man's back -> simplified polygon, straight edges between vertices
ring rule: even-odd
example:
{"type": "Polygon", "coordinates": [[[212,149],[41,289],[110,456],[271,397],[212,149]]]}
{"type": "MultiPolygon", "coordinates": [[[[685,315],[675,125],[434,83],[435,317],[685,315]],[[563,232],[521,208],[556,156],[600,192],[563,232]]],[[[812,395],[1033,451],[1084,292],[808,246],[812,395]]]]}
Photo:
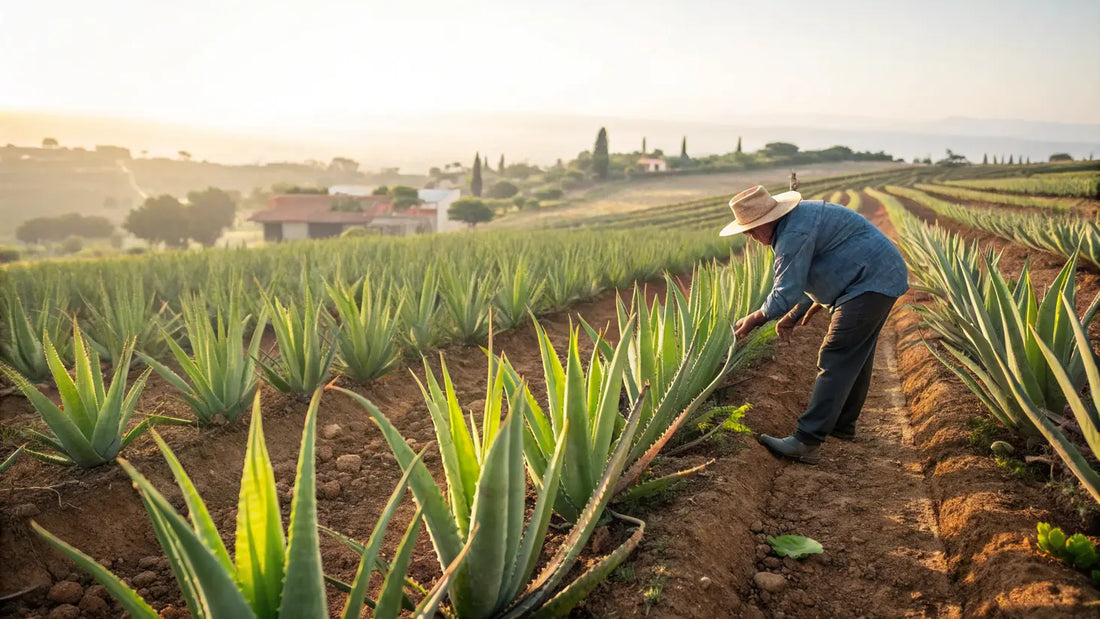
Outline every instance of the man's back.
{"type": "Polygon", "coordinates": [[[812,248],[805,283],[805,290],[813,299],[826,305],[837,305],[864,292],[875,292],[896,297],[907,291],[907,269],[904,261],[894,244],[876,227],[859,214],[845,207],[821,201],[803,201],[781,220],[776,229],[773,245],[778,259],[783,260],[798,254],[804,255],[807,244],[812,248]]]}

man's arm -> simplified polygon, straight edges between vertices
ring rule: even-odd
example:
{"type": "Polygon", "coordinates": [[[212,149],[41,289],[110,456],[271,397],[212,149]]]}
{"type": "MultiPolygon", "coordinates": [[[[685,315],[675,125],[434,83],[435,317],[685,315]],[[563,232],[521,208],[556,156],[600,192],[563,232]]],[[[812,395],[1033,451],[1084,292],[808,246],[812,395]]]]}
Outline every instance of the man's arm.
{"type": "Polygon", "coordinates": [[[779,240],[775,249],[775,274],[772,290],[760,310],[766,320],[778,319],[805,302],[805,309],[800,312],[799,317],[809,309],[811,302],[804,290],[814,250],[813,238],[806,234],[797,234],[779,240]]]}

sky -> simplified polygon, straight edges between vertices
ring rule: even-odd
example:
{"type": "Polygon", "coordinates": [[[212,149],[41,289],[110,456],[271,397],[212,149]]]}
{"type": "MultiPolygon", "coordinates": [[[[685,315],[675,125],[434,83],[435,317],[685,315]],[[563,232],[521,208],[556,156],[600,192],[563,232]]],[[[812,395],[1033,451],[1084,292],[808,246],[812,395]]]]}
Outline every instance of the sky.
{"type": "Polygon", "coordinates": [[[554,0],[550,1],[356,0],[261,1],[71,0],[28,2],[6,0],[0,6],[0,110],[57,112],[174,122],[213,128],[337,126],[351,118],[490,111],[596,115],[720,122],[748,116],[786,119],[849,115],[915,122],[957,116],[1100,124],[1100,2],[1095,0],[855,1],[554,0]]]}

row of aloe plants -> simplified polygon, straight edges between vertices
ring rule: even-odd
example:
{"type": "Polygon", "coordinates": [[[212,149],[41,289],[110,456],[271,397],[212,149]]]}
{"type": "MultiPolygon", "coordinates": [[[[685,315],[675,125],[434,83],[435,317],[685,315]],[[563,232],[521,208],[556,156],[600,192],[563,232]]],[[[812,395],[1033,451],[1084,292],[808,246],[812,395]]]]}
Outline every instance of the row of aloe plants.
{"type": "MultiPolygon", "coordinates": [[[[543,355],[543,379],[548,397],[544,408],[533,396],[528,382],[504,356],[493,355],[490,341],[487,383],[480,429],[461,404],[443,359],[439,379],[428,363],[422,388],[435,429],[445,477],[441,486],[387,417],[372,403],[350,389],[329,387],[357,401],[381,430],[404,474],[366,544],[333,532],[362,558],[351,584],[324,575],[320,561],[315,493],[314,447],[321,388],[314,392],[307,414],[291,509],[289,543],[285,544],[274,477],[263,442],[259,396],[255,396],[239,509],[236,555],[231,559],[200,497],[170,449],[154,434],[179,485],[191,517],[186,521],[140,473],[121,461],[140,493],[193,616],[268,617],[326,616],[324,579],[349,592],[343,616],[358,617],[364,604],[374,607],[374,617],[394,617],[404,608],[428,617],[446,596],[457,618],[559,616],[567,612],[627,557],[643,536],[644,522],[609,509],[628,494],[657,453],[683,430],[718,383],[746,357],[743,349],[760,342],[735,343],[732,322],[759,305],[770,286],[770,254],[750,250],[730,268],[715,263],[698,268],[689,291],[669,276],[666,296],[647,305],[643,291],[636,288],[630,309],[620,300],[617,343],[587,324],[583,327],[595,344],[587,367],[578,354],[582,328],[572,327],[564,363],[536,321],[543,355]],[[406,589],[406,570],[421,522],[428,529],[443,575],[414,607],[415,589],[406,589]],[[582,570],[574,570],[585,545],[605,513],[636,527],[624,544],[582,570]],[[418,508],[390,563],[379,560],[381,541],[406,488],[410,489],[418,508]],[[554,512],[573,524],[564,541],[548,558],[544,556],[550,520],[554,512]],[[372,573],[378,571],[382,584],[378,601],[366,599],[372,573]]],[[[95,561],[36,526],[41,535],[101,581],[134,617],[155,616],[144,600],[95,561]]]]}
{"type": "MultiPolygon", "coordinates": [[[[163,331],[179,371],[140,351],[138,356],[177,390],[202,426],[221,418],[232,422],[246,409],[262,379],[278,390],[289,393],[309,394],[332,378],[333,370],[358,381],[374,379],[392,370],[401,361],[392,314],[375,312],[379,299],[365,278],[355,287],[331,285],[326,288],[341,320],[334,319],[306,287],[302,304],[285,305],[271,297],[257,320],[244,315],[238,296],[231,296],[212,322],[207,315],[204,302],[196,296],[184,302],[181,323],[190,351],[163,331]],[[245,333],[251,324],[272,324],[279,353],[261,350],[262,328],[254,328],[246,342],[245,333]]],[[[35,446],[25,452],[46,461],[90,467],[112,461],[119,450],[155,423],[187,423],[183,420],[159,415],[146,416],[136,428],[123,435],[150,372],[146,370],[123,397],[115,398],[110,394],[125,392],[134,342],[127,342],[116,361],[111,385],[105,386],[100,371],[99,356],[74,321],[72,335],[74,364],[66,366],[48,330],[43,332],[41,345],[46,373],[58,387],[63,409],[53,405],[34,383],[43,377],[0,363],[0,371],[32,401],[53,435],[30,431],[35,446]],[[62,410],[91,412],[76,416],[62,414],[62,410]],[[70,377],[66,367],[74,367],[76,382],[70,377]]],[[[670,279],[670,299],[663,320],[669,324],[658,334],[671,340],[674,327],[683,341],[675,360],[687,357],[691,351],[706,353],[708,360],[707,372],[691,372],[692,379],[713,374],[715,356],[732,344],[721,338],[706,339],[718,322],[746,309],[730,306],[719,299],[750,299],[757,304],[768,289],[767,255],[749,250],[728,269],[716,263],[697,269],[689,302],[670,279]],[[671,324],[674,310],[682,324],[671,324]],[[697,339],[688,348],[688,333],[697,339]],[[686,318],[700,323],[690,327],[686,318]]],[[[516,293],[516,313],[534,314],[524,294],[516,293]]],[[[645,313],[644,334],[651,335],[649,313],[645,313]]],[[[634,378],[634,391],[649,376],[634,378]]],[[[620,309],[620,320],[626,320],[626,311],[620,309]]],[[[670,351],[666,341],[662,352],[670,351]]]]}
{"type": "Polygon", "coordinates": [[[938,214],[966,225],[988,232],[1005,239],[1039,250],[1062,255],[1068,258],[1081,257],[1093,270],[1100,270],[1100,225],[1093,221],[1076,217],[1012,212],[963,206],[934,197],[920,190],[902,187],[889,186],[885,189],[892,194],[910,199],[933,210],[938,214]]]}
{"type": "Polygon", "coordinates": [[[918,308],[927,323],[940,337],[946,355],[929,346],[934,355],[958,376],[1002,425],[1023,435],[1044,438],[1091,495],[1100,503],[1100,474],[1094,466],[1100,455],[1100,417],[1097,412],[1100,394],[1100,370],[1086,331],[1100,307],[1099,294],[1078,317],[1075,274],[1076,259],[1071,257],[1042,295],[1037,294],[1026,263],[1015,281],[1006,279],[998,267],[1000,253],[982,248],[940,228],[927,226],[908,213],[895,197],[870,190],[871,195],[883,203],[900,235],[902,249],[922,290],[933,296],[934,304],[918,308]],[[1087,386],[1092,394],[1089,405],[1080,395],[1087,386]]]}
{"type": "MultiPolygon", "coordinates": [[[[638,244],[632,235],[549,232],[542,236],[527,234],[460,235],[435,240],[383,239],[340,240],[253,250],[217,250],[199,253],[172,253],[141,258],[43,264],[6,268],[0,281],[0,359],[36,383],[50,379],[41,335],[48,331],[62,360],[72,364],[71,317],[78,316],[89,342],[104,359],[116,363],[126,342],[133,340],[136,352],[163,361],[171,350],[173,337],[186,346],[186,338],[180,334],[186,305],[204,304],[212,320],[234,300],[242,305],[242,315],[259,316],[277,300],[301,299],[306,290],[346,327],[350,322],[377,325],[375,335],[395,340],[394,352],[416,356],[451,341],[482,344],[490,327],[511,328],[526,320],[529,310],[539,316],[591,298],[609,288],[621,288],[658,276],[663,270],[684,271],[701,259],[729,254],[731,245],[693,233],[673,233],[638,244]]],[[[361,380],[371,373],[353,361],[346,368],[361,380]]],[[[336,331],[327,323],[317,327],[331,338],[336,331]]],[[[353,348],[342,347],[346,357],[355,357],[353,348]]],[[[299,303],[298,312],[313,312],[299,303]]],[[[260,323],[254,320],[245,334],[260,323]]]]}

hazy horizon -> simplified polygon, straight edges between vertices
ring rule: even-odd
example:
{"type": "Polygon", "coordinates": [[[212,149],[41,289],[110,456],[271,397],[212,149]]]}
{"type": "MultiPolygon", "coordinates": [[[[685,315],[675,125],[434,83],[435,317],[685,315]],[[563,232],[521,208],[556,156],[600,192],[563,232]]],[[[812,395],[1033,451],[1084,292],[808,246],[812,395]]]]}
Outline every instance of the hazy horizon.
{"type": "Polygon", "coordinates": [[[1018,0],[789,2],[782,5],[752,2],[619,0],[598,3],[564,0],[554,3],[421,0],[397,4],[346,0],[206,2],[173,5],[127,0],[94,3],[60,0],[53,3],[21,3],[0,10],[0,143],[32,144],[49,135],[71,145],[117,144],[168,157],[183,149],[202,159],[237,163],[351,156],[370,166],[428,167],[449,160],[467,160],[477,151],[543,164],[590,147],[597,128],[607,125],[615,150],[631,151],[647,136],[651,147],[673,150],[683,134],[696,153],[728,152],[742,134],[749,149],[780,139],[811,149],[840,144],[906,157],[940,156],[948,147],[978,158],[985,152],[1046,158],[1054,148],[1085,156],[1100,145],[1100,2],[1061,0],[1039,3],[1018,0]]]}

